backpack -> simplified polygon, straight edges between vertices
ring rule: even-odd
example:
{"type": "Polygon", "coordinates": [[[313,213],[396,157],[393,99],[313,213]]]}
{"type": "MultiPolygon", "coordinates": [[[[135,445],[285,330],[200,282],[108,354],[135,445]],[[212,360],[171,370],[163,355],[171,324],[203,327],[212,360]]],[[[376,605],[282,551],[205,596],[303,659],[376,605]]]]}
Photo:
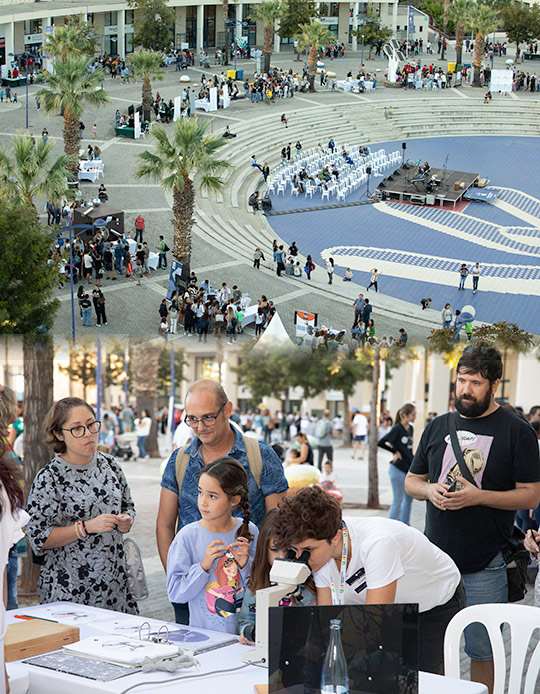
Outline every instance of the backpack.
{"type": "Polygon", "coordinates": [[[310,265],[310,271],[314,271],[315,269],[315,264],[312,262],[310,265]]]}
{"type": "MultiPolygon", "coordinates": [[[[254,438],[242,436],[245,445],[249,467],[259,490],[261,489],[261,479],[263,464],[258,440],[254,438]]],[[[180,495],[184,478],[190,458],[190,456],[186,451],[191,446],[191,442],[178,450],[175,461],[175,471],[179,494],[180,495]]]]}
{"type": "Polygon", "coordinates": [[[165,243],[163,251],[166,252],[170,251],[170,250],[169,246],[165,243]]]}

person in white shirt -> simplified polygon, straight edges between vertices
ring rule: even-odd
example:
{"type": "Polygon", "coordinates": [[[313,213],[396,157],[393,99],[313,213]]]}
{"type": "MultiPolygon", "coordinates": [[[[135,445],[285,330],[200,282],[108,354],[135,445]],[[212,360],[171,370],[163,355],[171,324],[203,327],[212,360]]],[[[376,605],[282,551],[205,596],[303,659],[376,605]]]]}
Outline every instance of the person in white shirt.
{"type": "Polygon", "coordinates": [[[140,417],[136,418],[134,421],[135,431],[137,435],[137,443],[139,450],[140,457],[144,459],[149,457],[146,452],[145,445],[147,439],[151,431],[152,421],[148,413],[148,411],[143,409],[140,417]]]}
{"type": "Polygon", "coordinates": [[[355,408],[353,408],[353,412],[355,412],[355,416],[353,418],[352,425],[353,447],[352,458],[356,460],[356,456],[359,443],[361,446],[361,454],[360,459],[364,460],[366,440],[368,431],[368,421],[366,417],[355,408]]]}
{"type": "Polygon", "coordinates": [[[341,507],[337,501],[320,487],[314,486],[299,490],[295,496],[283,499],[277,514],[275,524],[275,546],[281,550],[293,550],[298,556],[305,551],[311,553],[308,562],[314,575],[318,605],[387,604],[417,603],[419,615],[419,670],[441,674],[443,667],[443,647],[445,630],[452,617],[465,606],[465,592],[460,572],[452,559],[417,530],[400,522],[380,517],[342,517],[341,507]]]}
{"type": "Polygon", "coordinates": [[[473,294],[477,293],[478,288],[478,284],[480,275],[480,271],[479,264],[480,263],[476,262],[471,272],[472,276],[473,284],[473,294]]]}

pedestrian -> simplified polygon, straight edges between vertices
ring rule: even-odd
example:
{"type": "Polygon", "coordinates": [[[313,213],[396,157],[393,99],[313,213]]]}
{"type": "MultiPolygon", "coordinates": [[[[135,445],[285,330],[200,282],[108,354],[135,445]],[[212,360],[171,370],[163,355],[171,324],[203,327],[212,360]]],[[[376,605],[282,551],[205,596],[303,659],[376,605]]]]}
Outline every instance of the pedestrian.
{"type": "Polygon", "coordinates": [[[143,216],[139,213],[135,220],[135,242],[143,244],[143,234],[145,230],[145,220],[143,216]]]}
{"type": "Polygon", "coordinates": [[[376,292],[378,292],[378,278],[380,275],[382,273],[375,268],[374,267],[371,271],[371,276],[370,283],[366,288],[369,292],[369,290],[373,285],[374,287],[376,292]]]}
{"type": "MultiPolygon", "coordinates": [[[[96,314],[96,321],[98,326],[107,324],[107,319],[105,307],[106,301],[103,293],[101,289],[98,289],[97,293],[97,297],[94,297],[93,301],[96,314]]],[[[94,295],[96,290],[95,289],[93,293],[94,295]]]]}
{"type": "Polygon", "coordinates": [[[459,272],[460,277],[458,290],[463,290],[465,289],[464,285],[467,277],[469,273],[466,263],[462,263],[459,272]]]}
{"type": "Polygon", "coordinates": [[[79,136],[81,140],[83,139],[84,135],[85,126],[81,119],[78,126],[79,130],[79,136]]]}
{"type": "Polygon", "coordinates": [[[255,319],[255,340],[262,335],[265,318],[264,310],[259,306],[255,319]]]}
{"type": "Polygon", "coordinates": [[[134,420],[134,426],[137,437],[137,444],[139,451],[139,455],[142,460],[150,458],[146,450],[146,442],[151,431],[152,425],[152,420],[147,410],[142,408],[141,415],[134,420]]]}
{"type": "Polygon", "coordinates": [[[405,479],[413,458],[413,423],[416,417],[416,407],[410,403],[406,403],[397,412],[394,425],[390,431],[379,440],[377,445],[393,454],[389,469],[389,476],[392,487],[393,498],[389,513],[389,518],[410,525],[410,515],[412,499],[405,491],[405,479]]]}
{"type": "Polygon", "coordinates": [[[95,139],[96,139],[97,135],[97,125],[95,122],[92,127],[92,138],[95,139]]]}
{"type": "Polygon", "coordinates": [[[368,431],[368,421],[366,416],[359,412],[357,408],[353,408],[354,417],[353,417],[351,426],[353,442],[352,459],[355,460],[359,444],[361,448],[360,460],[364,459],[367,435],[368,431]]]}
{"type": "Polygon", "coordinates": [[[137,280],[137,286],[141,286],[141,281],[143,274],[143,268],[142,261],[138,258],[137,258],[135,263],[134,270],[134,275],[137,280]]]}
{"type": "MultiPolygon", "coordinates": [[[[79,301],[79,305],[81,313],[83,326],[91,327],[92,309],[92,304],[89,297],[88,293],[81,293],[79,301]]],[[[82,287],[79,288],[82,289],[82,287]]]]}
{"type": "Polygon", "coordinates": [[[442,328],[450,327],[452,321],[453,315],[451,306],[448,301],[441,312],[442,328]]]}
{"type": "Polygon", "coordinates": [[[290,162],[291,158],[291,142],[289,142],[286,148],[287,162],[290,162]]]}
{"type": "Polygon", "coordinates": [[[295,153],[295,158],[298,159],[301,157],[302,146],[300,142],[301,141],[297,141],[295,147],[296,152],[295,153]]]}
{"type": "MultiPolygon", "coordinates": [[[[41,100],[39,96],[37,94],[36,99],[36,107],[38,111],[40,110],[41,106],[41,100]]],[[[3,90],[1,93],[1,99],[3,102],[3,90]]]]}
{"type": "Polygon", "coordinates": [[[367,334],[367,326],[370,321],[373,308],[368,299],[367,298],[364,300],[364,304],[362,312],[362,321],[364,325],[367,334]]]}
{"type": "Polygon", "coordinates": [[[466,336],[468,341],[471,342],[472,338],[472,320],[467,320],[465,323],[465,328],[466,336]]]}
{"type": "Polygon", "coordinates": [[[343,278],[343,281],[352,281],[353,274],[351,268],[349,267],[347,268],[346,269],[345,274],[343,278]]]}
{"type": "Polygon", "coordinates": [[[328,275],[328,284],[331,285],[332,283],[334,271],[334,261],[331,257],[327,260],[328,261],[324,260],[324,264],[328,275]]]}
{"type": "Polygon", "coordinates": [[[423,311],[429,309],[432,300],[429,296],[428,298],[424,298],[420,300],[420,303],[423,311]]]}
{"type": "Polygon", "coordinates": [[[476,262],[471,272],[472,276],[473,286],[473,294],[477,293],[478,288],[478,284],[480,275],[480,271],[479,264],[480,263],[476,262]]]}
{"type": "Polygon", "coordinates": [[[285,258],[284,247],[282,244],[278,249],[275,254],[276,270],[277,276],[280,277],[283,270],[285,270],[285,258]]]}
{"type": "MultiPolygon", "coordinates": [[[[504,551],[511,546],[514,517],[516,509],[535,509],[540,501],[540,465],[538,443],[535,432],[528,422],[497,403],[494,397],[502,379],[503,365],[500,350],[481,342],[465,348],[456,368],[454,411],[432,419],[424,431],[405,482],[405,491],[413,497],[426,502],[425,535],[455,561],[463,577],[468,605],[491,603],[506,603],[508,599],[508,581],[504,551]]],[[[471,680],[480,682],[493,692],[493,658],[490,639],[484,626],[475,625],[465,630],[465,651],[471,660],[471,680]]]]}
{"type": "Polygon", "coordinates": [[[330,412],[327,408],[323,413],[321,418],[317,423],[315,431],[315,435],[317,439],[318,455],[318,468],[322,473],[322,464],[325,454],[328,461],[333,462],[333,455],[332,432],[333,427],[332,422],[330,419],[330,412]]]}
{"type": "Polygon", "coordinates": [[[270,172],[270,169],[268,164],[265,160],[263,167],[262,168],[262,172],[264,179],[265,184],[266,182],[270,172]]]}
{"type": "Polygon", "coordinates": [[[281,116],[281,122],[287,129],[288,125],[288,121],[285,113],[284,112],[281,116]]]}
{"type": "Polygon", "coordinates": [[[315,269],[315,265],[312,260],[311,255],[308,255],[306,261],[304,268],[304,270],[306,274],[308,280],[311,280],[311,274],[314,270],[315,269]]]}
{"type": "Polygon", "coordinates": [[[262,251],[259,247],[257,247],[254,252],[253,257],[254,259],[253,263],[253,267],[257,269],[260,269],[260,264],[261,260],[265,261],[264,255],[262,251]]]}
{"type": "Polygon", "coordinates": [[[159,267],[163,268],[167,268],[167,257],[166,253],[170,250],[167,244],[165,243],[163,234],[159,236],[160,241],[157,248],[159,254],[158,263],[159,267]]]}

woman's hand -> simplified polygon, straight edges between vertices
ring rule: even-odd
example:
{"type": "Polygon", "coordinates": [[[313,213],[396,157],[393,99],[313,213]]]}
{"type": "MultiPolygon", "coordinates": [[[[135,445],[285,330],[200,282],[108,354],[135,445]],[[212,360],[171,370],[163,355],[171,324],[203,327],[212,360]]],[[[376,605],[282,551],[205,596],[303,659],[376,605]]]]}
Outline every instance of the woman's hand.
{"type": "Polygon", "coordinates": [[[229,545],[229,550],[238,564],[240,568],[244,568],[248,562],[249,556],[249,542],[246,538],[242,537],[238,537],[237,540],[229,545]]]}
{"type": "Polygon", "coordinates": [[[402,460],[402,457],[399,451],[397,451],[394,453],[393,460],[395,462],[398,460],[402,460]]]}
{"type": "Polygon", "coordinates": [[[117,516],[117,526],[118,530],[122,533],[127,533],[130,531],[133,521],[130,515],[126,513],[122,513],[117,516]]]}
{"type": "Polygon", "coordinates": [[[208,572],[210,569],[214,561],[222,556],[227,550],[227,548],[223,542],[219,540],[215,540],[210,543],[206,549],[204,556],[200,563],[204,571],[208,572]]]}
{"type": "Polygon", "coordinates": [[[100,533],[113,531],[118,525],[118,517],[114,514],[102,514],[90,520],[85,522],[85,526],[88,533],[92,533],[96,534],[100,533]]]}

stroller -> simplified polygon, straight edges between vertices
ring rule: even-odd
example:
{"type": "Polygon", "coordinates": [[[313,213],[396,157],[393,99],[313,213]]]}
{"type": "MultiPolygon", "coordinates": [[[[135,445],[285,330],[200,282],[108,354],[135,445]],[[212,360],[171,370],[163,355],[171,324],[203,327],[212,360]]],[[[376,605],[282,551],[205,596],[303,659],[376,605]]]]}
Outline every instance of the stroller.
{"type": "Polygon", "coordinates": [[[113,445],[111,448],[111,453],[115,458],[127,460],[131,459],[136,460],[133,450],[129,441],[122,441],[122,436],[115,440],[113,445]]]}

